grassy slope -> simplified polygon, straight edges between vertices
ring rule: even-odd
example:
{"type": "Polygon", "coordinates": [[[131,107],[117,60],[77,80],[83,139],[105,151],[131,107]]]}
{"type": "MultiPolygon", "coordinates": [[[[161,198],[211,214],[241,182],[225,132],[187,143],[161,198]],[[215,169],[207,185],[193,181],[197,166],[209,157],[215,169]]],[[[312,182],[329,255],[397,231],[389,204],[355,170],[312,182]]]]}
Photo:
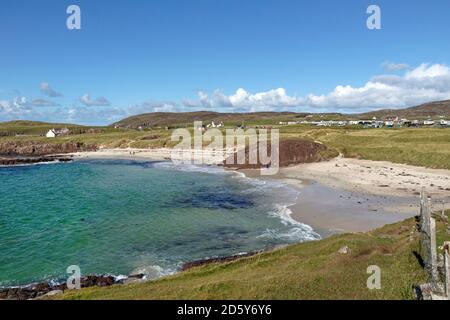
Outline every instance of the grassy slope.
{"type": "MultiPolygon", "coordinates": [[[[182,273],[156,281],[125,286],[115,286],[107,288],[90,288],[65,293],[61,298],[68,299],[413,299],[412,286],[425,281],[427,277],[414,254],[419,248],[417,234],[410,238],[416,224],[413,218],[400,223],[389,225],[369,233],[337,235],[323,240],[294,245],[285,248],[232,262],[198,267],[182,273]],[[377,265],[381,268],[382,290],[368,290],[366,284],[368,276],[366,270],[369,265],[377,265]],[[349,255],[341,255],[337,251],[346,244],[352,251],[349,255]]],[[[437,229],[444,232],[442,226],[437,229]]],[[[438,238],[444,238],[442,233],[438,238]]]]}
{"type": "Polygon", "coordinates": [[[315,127],[307,128],[299,126],[281,128],[282,136],[300,137],[305,136],[322,142],[331,148],[334,148],[347,157],[394,162],[434,168],[450,169],[450,128],[412,128],[390,129],[368,129],[346,128],[319,128],[315,127]]]}

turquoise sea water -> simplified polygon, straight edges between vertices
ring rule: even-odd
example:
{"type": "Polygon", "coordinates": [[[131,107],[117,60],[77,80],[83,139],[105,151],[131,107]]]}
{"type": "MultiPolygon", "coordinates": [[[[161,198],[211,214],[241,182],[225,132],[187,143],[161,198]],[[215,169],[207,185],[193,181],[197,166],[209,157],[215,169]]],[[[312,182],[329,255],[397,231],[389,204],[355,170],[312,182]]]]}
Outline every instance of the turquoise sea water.
{"type": "Polygon", "coordinates": [[[139,271],[155,277],[176,272],[184,262],[263,249],[282,244],[316,239],[318,235],[309,227],[294,221],[289,217],[288,205],[292,204],[297,196],[297,192],[281,184],[253,179],[217,168],[186,166],[179,167],[163,162],[140,162],[121,160],[92,160],[61,164],[48,164],[0,168],[0,286],[22,285],[37,281],[67,278],[66,270],[69,265],[79,265],[83,274],[108,274],[119,275],[139,271]]]}

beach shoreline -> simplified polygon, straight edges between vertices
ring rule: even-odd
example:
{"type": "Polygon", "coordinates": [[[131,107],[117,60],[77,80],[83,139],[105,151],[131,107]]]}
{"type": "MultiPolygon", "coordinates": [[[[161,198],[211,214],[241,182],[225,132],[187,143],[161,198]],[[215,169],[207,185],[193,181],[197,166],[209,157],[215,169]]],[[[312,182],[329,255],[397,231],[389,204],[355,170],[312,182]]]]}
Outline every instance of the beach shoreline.
{"type": "MultiPolygon", "coordinates": [[[[336,234],[347,233],[360,233],[369,231],[416,216],[419,212],[419,202],[414,190],[399,190],[392,186],[380,187],[377,183],[381,183],[399,176],[403,179],[420,179],[422,174],[427,174],[426,184],[430,182],[436,186],[431,192],[436,201],[442,200],[450,202],[449,192],[445,193],[446,183],[450,177],[450,171],[444,170],[436,170],[390,163],[341,158],[337,158],[329,161],[304,164],[281,168],[276,175],[268,176],[261,176],[259,169],[223,169],[244,174],[247,178],[280,182],[298,191],[299,195],[294,204],[288,206],[290,217],[296,221],[309,226],[324,239],[336,234]],[[376,173],[368,176],[355,174],[363,167],[367,169],[368,165],[376,173]],[[346,168],[345,174],[340,175],[341,168],[346,168]],[[387,170],[389,174],[381,174],[381,178],[377,178],[379,174],[387,170]]],[[[73,160],[85,160],[112,159],[142,161],[170,161],[172,149],[109,149],[92,152],[84,152],[68,154],[73,160]]],[[[239,255],[229,257],[219,257],[209,260],[188,261],[185,266],[193,266],[237,259],[239,255]]],[[[2,290],[17,289],[18,294],[25,292],[36,294],[41,288],[34,289],[35,285],[28,285],[20,287],[13,287],[2,290]]],[[[87,278],[107,280],[108,285],[120,283],[109,275],[88,275],[87,278]]],[[[152,279],[143,279],[143,274],[136,278],[131,274],[129,282],[148,281],[152,279]]],[[[44,290],[50,292],[52,288],[48,282],[43,282],[44,290]]],[[[205,157],[213,157],[208,152],[205,157]]]]}
{"type": "MultiPolygon", "coordinates": [[[[261,176],[258,169],[225,169],[243,173],[249,178],[273,180],[284,183],[298,190],[300,194],[295,204],[289,207],[293,219],[312,227],[323,237],[327,237],[337,233],[358,232],[365,232],[418,215],[419,205],[418,198],[421,188],[425,187],[437,206],[444,200],[446,208],[450,208],[450,170],[439,170],[392,163],[339,157],[328,161],[300,164],[280,169],[276,175],[268,176],[261,176]]],[[[158,149],[105,149],[92,152],[84,152],[71,154],[74,159],[118,159],[164,161],[170,161],[172,149],[166,148],[158,149]]],[[[209,151],[202,154],[204,160],[209,164],[219,164],[216,155],[209,151]]]]}

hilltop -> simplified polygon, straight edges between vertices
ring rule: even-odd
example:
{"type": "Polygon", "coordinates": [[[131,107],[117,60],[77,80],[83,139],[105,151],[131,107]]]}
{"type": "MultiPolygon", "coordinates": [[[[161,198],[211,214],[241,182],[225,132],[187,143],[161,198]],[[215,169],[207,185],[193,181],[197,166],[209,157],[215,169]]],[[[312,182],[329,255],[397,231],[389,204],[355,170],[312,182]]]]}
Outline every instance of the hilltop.
{"type": "Polygon", "coordinates": [[[235,126],[233,125],[249,122],[253,124],[266,125],[274,125],[280,122],[297,121],[306,119],[315,120],[328,120],[371,119],[376,116],[379,120],[391,117],[395,117],[415,119],[415,118],[422,119],[430,117],[437,118],[441,116],[450,117],[450,100],[427,103],[417,106],[404,109],[384,109],[371,112],[356,114],[326,113],[306,113],[284,112],[267,112],[245,113],[222,113],[205,111],[181,113],[149,113],[132,116],[112,124],[112,126],[123,128],[135,129],[139,127],[145,128],[166,127],[174,128],[192,126],[193,121],[214,122],[223,122],[227,125],[235,126]]]}
{"type": "Polygon", "coordinates": [[[431,117],[431,118],[443,116],[448,118],[450,115],[450,100],[444,101],[438,101],[424,104],[417,106],[404,109],[397,110],[389,109],[385,109],[366,113],[357,115],[361,118],[369,118],[376,117],[382,119],[388,117],[396,117],[396,116],[404,118],[426,118],[431,117]]]}
{"type": "Polygon", "coordinates": [[[210,121],[223,122],[230,125],[240,124],[247,121],[254,123],[256,122],[272,124],[276,121],[286,121],[302,114],[298,114],[293,112],[267,112],[245,113],[223,113],[204,111],[200,111],[198,112],[176,113],[149,113],[132,116],[117,122],[113,124],[113,126],[129,128],[136,128],[140,126],[145,127],[163,127],[167,126],[172,127],[183,126],[181,127],[192,126],[193,121],[201,121],[206,122],[210,121]]]}

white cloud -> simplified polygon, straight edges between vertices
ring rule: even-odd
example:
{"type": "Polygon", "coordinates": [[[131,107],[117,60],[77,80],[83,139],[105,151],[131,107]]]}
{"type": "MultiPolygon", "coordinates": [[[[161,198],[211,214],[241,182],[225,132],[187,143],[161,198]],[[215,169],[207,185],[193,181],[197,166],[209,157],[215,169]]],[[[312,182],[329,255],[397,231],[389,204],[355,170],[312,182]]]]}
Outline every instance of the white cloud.
{"type": "Polygon", "coordinates": [[[395,72],[407,69],[410,67],[406,64],[400,63],[395,63],[390,61],[386,61],[381,64],[381,67],[385,70],[389,72],[395,72]]]}
{"type": "Polygon", "coordinates": [[[56,107],[61,105],[55,102],[44,99],[34,99],[31,101],[31,105],[33,106],[42,107],[56,107]]]}
{"type": "Polygon", "coordinates": [[[139,110],[143,110],[145,112],[175,112],[179,110],[177,103],[169,101],[147,101],[140,105],[134,106],[130,106],[127,111],[130,113],[137,114],[139,113],[139,110]]]}
{"type": "Polygon", "coordinates": [[[258,111],[280,111],[289,110],[293,111],[342,112],[360,112],[383,108],[401,108],[413,106],[432,101],[450,99],[450,69],[447,65],[435,64],[422,64],[416,68],[405,72],[402,76],[394,75],[385,75],[375,76],[364,85],[359,87],[355,87],[348,85],[338,85],[333,91],[323,95],[311,94],[304,96],[291,96],[287,94],[285,89],[281,88],[252,94],[241,88],[233,94],[228,96],[217,90],[210,96],[203,92],[199,92],[199,99],[194,101],[190,100],[183,100],[184,105],[191,108],[200,109],[204,108],[225,111],[253,112],[258,111]]]}
{"type": "Polygon", "coordinates": [[[10,101],[5,101],[7,100],[0,101],[0,119],[11,120],[24,119],[32,112],[32,108],[24,97],[18,97],[10,101]]]}
{"type": "Polygon", "coordinates": [[[421,65],[414,69],[408,72],[407,73],[405,77],[407,79],[422,79],[442,77],[448,77],[450,72],[450,71],[449,67],[444,65],[438,64],[431,65],[427,64],[421,64],[421,65]]]}
{"type": "Polygon", "coordinates": [[[81,98],[80,96],[80,101],[83,105],[88,106],[110,106],[110,102],[105,98],[103,97],[99,97],[95,99],[92,99],[88,94],[84,94],[81,98]]]}
{"type": "Polygon", "coordinates": [[[294,96],[293,97],[289,96],[283,88],[274,89],[269,91],[252,94],[248,92],[243,88],[239,88],[235,93],[229,96],[225,95],[221,90],[215,90],[211,97],[207,94],[203,92],[198,92],[199,100],[184,100],[183,103],[187,107],[199,109],[226,109],[230,111],[255,112],[260,111],[270,111],[282,108],[289,108],[299,106],[301,99],[294,96]]]}
{"type": "Polygon", "coordinates": [[[45,94],[50,97],[62,97],[63,95],[63,94],[52,89],[48,83],[44,82],[40,84],[40,88],[41,92],[45,94]]]}
{"type": "Polygon", "coordinates": [[[436,64],[435,65],[423,64],[412,70],[407,72],[403,76],[389,75],[385,75],[374,77],[362,87],[342,86],[337,86],[334,91],[326,95],[310,95],[304,98],[304,105],[312,107],[323,108],[330,110],[340,110],[349,111],[354,110],[361,111],[382,108],[400,108],[418,105],[422,103],[433,101],[450,99],[450,69],[448,66],[436,64]]]}
{"type": "Polygon", "coordinates": [[[324,94],[290,95],[282,88],[253,93],[241,88],[229,96],[220,90],[216,90],[211,93],[199,92],[197,99],[189,100],[182,100],[181,104],[169,101],[156,101],[152,100],[139,104],[135,104],[124,107],[112,106],[101,111],[91,106],[110,106],[110,102],[105,98],[92,99],[87,93],[80,98],[82,106],[63,107],[44,99],[34,99],[30,100],[16,92],[10,97],[0,101],[0,121],[20,119],[41,120],[61,122],[72,122],[90,124],[100,124],[111,123],[126,117],[142,113],[157,112],[176,112],[198,110],[211,110],[223,112],[289,111],[306,112],[334,112],[355,113],[384,108],[402,108],[418,105],[426,102],[450,99],[450,67],[442,64],[421,64],[415,68],[411,68],[400,74],[384,74],[373,77],[362,86],[353,86],[346,84],[337,85],[333,91],[324,94]],[[43,106],[55,107],[49,109],[43,106]]]}

